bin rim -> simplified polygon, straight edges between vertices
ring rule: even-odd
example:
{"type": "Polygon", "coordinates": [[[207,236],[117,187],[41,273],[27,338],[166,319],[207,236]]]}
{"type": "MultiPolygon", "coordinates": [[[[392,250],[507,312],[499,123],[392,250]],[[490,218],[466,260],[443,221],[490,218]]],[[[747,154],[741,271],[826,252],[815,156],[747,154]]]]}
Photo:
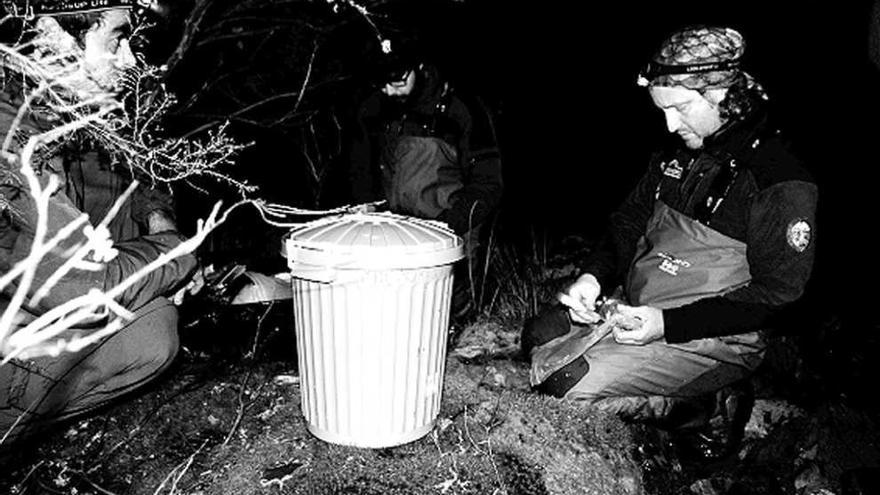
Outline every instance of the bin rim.
{"type": "Polygon", "coordinates": [[[379,270],[427,268],[455,263],[464,257],[464,240],[442,222],[417,218],[388,212],[359,212],[325,217],[291,229],[283,238],[286,258],[294,276],[299,268],[310,270],[317,268],[339,270],[379,270]],[[434,241],[413,244],[395,245],[342,244],[330,242],[321,238],[322,234],[341,227],[346,222],[356,225],[391,225],[399,228],[403,225],[416,230],[423,237],[434,241]]]}

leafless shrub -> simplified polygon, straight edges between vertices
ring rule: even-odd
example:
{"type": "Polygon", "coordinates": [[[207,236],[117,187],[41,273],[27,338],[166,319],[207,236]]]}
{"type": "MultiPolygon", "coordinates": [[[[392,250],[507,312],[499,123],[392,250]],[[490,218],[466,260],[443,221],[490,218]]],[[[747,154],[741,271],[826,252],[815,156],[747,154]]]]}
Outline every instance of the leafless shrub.
{"type": "Polygon", "coordinates": [[[27,194],[35,206],[34,238],[28,255],[0,277],[0,290],[11,294],[9,303],[0,317],[0,364],[15,358],[31,358],[78,350],[116,332],[133,315],[114,300],[127,288],[168,261],[193,251],[224,218],[217,203],[207,219],[200,221],[194,236],[147,265],[112,289],[102,291],[97,288],[50,310],[25,325],[20,312],[24,305],[36,305],[61,278],[77,270],[97,270],[116,255],[106,227],[120,205],[138,183],[137,179],[166,184],[196,176],[208,176],[234,185],[244,194],[250,186],[230,179],[222,170],[242,147],[226,135],[224,126],[209,132],[204,140],[162,137],[161,117],[174,100],[161,83],[161,69],[141,66],[124,77],[126,101],[115,94],[84,91],[81,86],[82,50],[75,44],[56,39],[57,46],[66,46],[63,54],[48,49],[39,36],[28,36],[26,32],[16,44],[0,44],[0,75],[6,91],[18,100],[18,111],[3,140],[0,152],[0,181],[5,187],[0,193],[0,212],[18,220],[24,220],[7,194],[27,194]],[[133,179],[132,185],[100,223],[91,225],[85,214],[55,232],[48,232],[49,198],[58,191],[59,181],[54,175],[42,183],[38,177],[47,158],[60,154],[73,143],[82,141],[100,145],[118,163],[128,167],[133,179]],[[47,254],[63,245],[72,245],[65,253],[67,260],[41,287],[33,287],[35,271],[47,254]],[[43,132],[26,131],[23,124],[32,115],[49,124],[43,132]],[[86,330],[78,329],[82,322],[107,321],[105,326],[86,330]]]}

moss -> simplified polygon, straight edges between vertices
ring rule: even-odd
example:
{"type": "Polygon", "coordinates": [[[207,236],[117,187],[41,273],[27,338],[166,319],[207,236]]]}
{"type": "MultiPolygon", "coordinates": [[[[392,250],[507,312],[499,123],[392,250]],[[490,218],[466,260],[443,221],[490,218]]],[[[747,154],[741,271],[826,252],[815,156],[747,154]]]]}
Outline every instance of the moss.
{"type": "Polygon", "coordinates": [[[269,493],[300,494],[374,493],[391,494],[488,494],[635,493],[641,482],[637,467],[627,454],[633,450],[626,427],[613,417],[524,391],[525,366],[508,360],[468,366],[451,357],[447,365],[443,400],[435,429],[427,436],[405,445],[377,450],[352,448],[325,443],[309,434],[300,412],[299,386],[275,382],[274,376],[289,373],[289,363],[237,364],[205,368],[183,366],[141,396],[107,410],[103,416],[71,424],[67,434],[44,439],[37,456],[44,460],[23,484],[15,482],[24,479],[33,463],[9,470],[11,483],[0,488],[20,488],[95,491],[94,484],[114,493],[153,494],[166,477],[171,484],[177,478],[177,492],[239,495],[269,493]]]}

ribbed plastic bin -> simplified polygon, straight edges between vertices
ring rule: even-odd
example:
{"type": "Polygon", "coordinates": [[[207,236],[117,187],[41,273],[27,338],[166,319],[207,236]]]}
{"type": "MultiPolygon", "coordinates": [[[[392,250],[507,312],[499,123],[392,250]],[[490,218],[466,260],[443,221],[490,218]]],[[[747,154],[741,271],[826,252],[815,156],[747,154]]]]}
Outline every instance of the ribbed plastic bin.
{"type": "Polygon", "coordinates": [[[310,433],[323,440],[337,444],[380,449],[419,439],[432,429],[440,407],[453,278],[452,264],[463,257],[463,240],[441,223],[386,213],[364,213],[325,218],[292,230],[285,240],[287,258],[291,273],[303,413],[310,433]]]}

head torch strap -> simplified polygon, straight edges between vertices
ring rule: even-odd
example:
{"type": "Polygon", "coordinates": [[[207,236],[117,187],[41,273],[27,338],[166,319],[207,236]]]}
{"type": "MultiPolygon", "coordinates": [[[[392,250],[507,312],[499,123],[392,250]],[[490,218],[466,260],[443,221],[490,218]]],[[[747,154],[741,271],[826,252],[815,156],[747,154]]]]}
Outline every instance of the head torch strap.
{"type": "Polygon", "coordinates": [[[22,15],[45,16],[95,12],[105,10],[121,8],[139,8],[150,9],[152,0],[64,0],[33,2],[26,0],[8,0],[3,2],[6,6],[8,11],[17,12],[22,15]]]}
{"type": "Polygon", "coordinates": [[[653,62],[649,62],[642,73],[639,76],[639,85],[646,86],[651,81],[658,77],[669,75],[684,75],[720,71],[738,70],[740,67],[740,59],[731,60],[682,65],[672,65],[653,62]]]}

